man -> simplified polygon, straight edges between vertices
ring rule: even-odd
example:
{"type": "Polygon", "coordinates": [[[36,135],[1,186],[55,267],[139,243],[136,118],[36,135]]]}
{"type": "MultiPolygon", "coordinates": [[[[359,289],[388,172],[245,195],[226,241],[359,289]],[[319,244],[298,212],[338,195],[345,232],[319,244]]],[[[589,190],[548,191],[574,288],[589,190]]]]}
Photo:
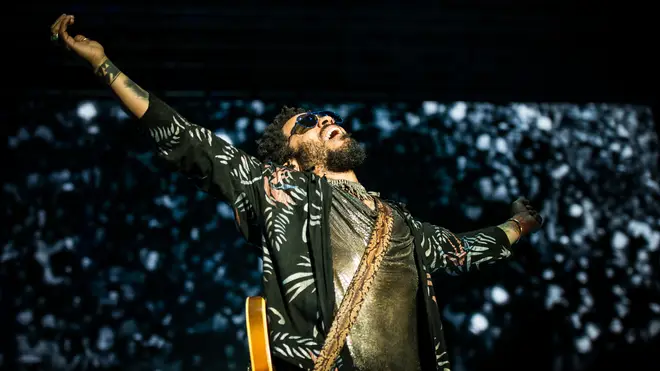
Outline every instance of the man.
{"type": "Polygon", "coordinates": [[[401,204],[383,200],[360,185],[353,170],[365,159],[364,151],[339,125],[342,119],[332,112],[311,112],[285,107],[268,127],[258,145],[261,162],[225,142],[206,129],[191,123],[153,95],[142,89],[114,66],[99,43],[80,35],[71,38],[66,29],[75,21],[72,15],[63,15],[51,26],[52,37],[87,61],[150,135],[160,156],[174,169],[189,177],[203,190],[228,202],[234,208],[237,227],[246,239],[262,249],[264,294],[267,300],[271,348],[277,370],[328,369],[373,371],[448,370],[449,364],[431,274],[439,270],[455,273],[463,272],[510,256],[510,245],[540,227],[542,219],[526,200],[520,199],[513,203],[512,218],[501,225],[463,234],[455,234],[443,228],[415,220],[401,204]]]}

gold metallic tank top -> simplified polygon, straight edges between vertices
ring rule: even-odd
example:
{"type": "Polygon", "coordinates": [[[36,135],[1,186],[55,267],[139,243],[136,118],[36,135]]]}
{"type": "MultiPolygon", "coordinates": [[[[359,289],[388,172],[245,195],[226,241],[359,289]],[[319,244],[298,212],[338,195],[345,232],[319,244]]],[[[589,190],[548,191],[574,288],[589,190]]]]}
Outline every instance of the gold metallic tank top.
{"type": "MultiPolygon", "coordinates": [[[[419,282],[414,259],[413,237],[403,217],[394,210],[394,223],[390,246],[352,329],[347,339],[347,344],[358,370],[363,371],[420,371],[418,348],[416,299],[419,282]]],[[[377,214],[360,201],[342,190],[334,189],[330,217],[331,241],[333,259],[335,292],[337,307],[341,302],[344,294],[356,271],[370,237],[377,214]]]]}

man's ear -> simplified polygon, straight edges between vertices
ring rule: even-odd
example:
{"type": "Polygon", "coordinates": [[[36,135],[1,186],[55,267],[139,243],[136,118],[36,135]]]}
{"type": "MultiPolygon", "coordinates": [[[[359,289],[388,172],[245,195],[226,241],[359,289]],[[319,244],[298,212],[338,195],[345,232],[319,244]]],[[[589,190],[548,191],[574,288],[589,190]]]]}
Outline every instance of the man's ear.
{"type": "Polygon", "coordinates": [[[295,171],[301,171],[298,161],[295,159],[291,159],[284,164],[284,165],[288,167],[292,167],[295,171]]]}

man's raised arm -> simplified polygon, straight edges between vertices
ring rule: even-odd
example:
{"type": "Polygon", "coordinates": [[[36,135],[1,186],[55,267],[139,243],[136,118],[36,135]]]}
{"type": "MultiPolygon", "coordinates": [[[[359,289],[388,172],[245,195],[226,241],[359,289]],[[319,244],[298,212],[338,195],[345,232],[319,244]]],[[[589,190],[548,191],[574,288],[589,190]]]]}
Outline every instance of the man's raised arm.
{"type": "Polygon", "coordinates": [[[78,35],[73,37],[68,34],[68,26],[72,25],[75,20],[73,15],[62,14],[51,27],[51,33],[54,41],[60,41],[69,49],[90,64],[95,73],[110,87],[128,111],[138,118],[142,118],[149,106],[149,93],[142,89],[119,70],[107,57],[101,44],[96,41],[88,39],[82,35],[78,35]]]}
{"type": "Polygon", "coordinates": [[[171,168],[194,180],[199,188],[229,203],[235,210],[239,227],[244,234],[248,233],[246,221],[255,216],[263,184],[262,177],[262,164],[254,158],[237,149],[205,128],[191,123],[170,107],[152,94],[141,88],[119,70],[107,57],[101,44],[80,35],[73,37],[68,34],[67,27],[74,23],[74,16],[64,14],[51,26],[52,40],[61,42],[68,48],[90,64],[98,77],[111,88],[126,109],[138,119],[141,127],[147,131],[156,146],[158,156],[165,160],[171,168]]]}
{"type": "MultiPolygon", "coordinates": [[[[511,255],[511,248],[519,239],[532,233],[540,228],[543,222],[542,218],[526,199],[522,197],[513,202],[511,209],[511,218],[502,224],[464,233],[454,233],[444,228],[428,223],[413,221],[422,234],[422,246],[425,251],[424,258],[431,269],[431,274],[442,269],[450,274],[459,274],[507,258],[511,255]]],[[[408,213],[407,217],[411,218],[408,213]]]]}

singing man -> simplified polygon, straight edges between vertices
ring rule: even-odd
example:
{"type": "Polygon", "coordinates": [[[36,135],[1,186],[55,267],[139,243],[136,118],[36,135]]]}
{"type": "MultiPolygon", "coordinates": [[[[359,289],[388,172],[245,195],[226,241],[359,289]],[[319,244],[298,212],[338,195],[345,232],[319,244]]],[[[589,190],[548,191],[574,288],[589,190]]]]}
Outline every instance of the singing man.
{"type": "Polygon", "coordinates": [[[111,62],[100,43],[80,35],[71,37],[66,28],[74,23],[73,15],[61,15],[51,27],[52,38],[89,63],[96,74],[114,93],[152,140],[156,152],[172,169],[190,178],[198,187],[232,206],[239,231],[248,241],[261,249],[263,261],[263,294],[266,299],[271,350],[276,370],[327,370],[394,371],[449,370],[449,359],[431,275],[438,270],[457,275],[510,257],[513,243],[541,227],[542,218],[524,197],[512,203],[511,218],[501,224],[466,233],[454,233],[444,228],[415,219],[402,204],[384,199],[361,185],[354,170],[365,160],[365,151],[347,132],[341,117],[333,112],[284,107],[267,128],[258,143],[259,160],[232,146],[205,128],[192,123],[155,96],[135,83],[111,62]]]}

